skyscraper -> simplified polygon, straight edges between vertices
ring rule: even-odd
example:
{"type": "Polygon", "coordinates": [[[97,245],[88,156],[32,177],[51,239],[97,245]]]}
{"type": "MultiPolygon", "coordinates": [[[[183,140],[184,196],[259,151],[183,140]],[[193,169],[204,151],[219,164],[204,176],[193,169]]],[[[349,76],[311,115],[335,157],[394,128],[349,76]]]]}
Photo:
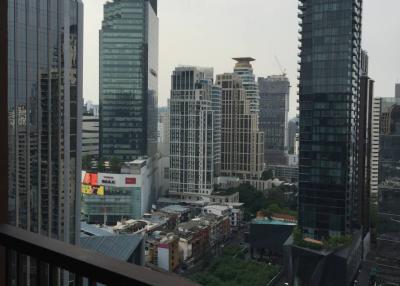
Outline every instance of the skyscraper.
{"type": "Polygon", "coordinates": [[[360,98],[361,12],[362,0],[342,0],[324,1],[300,0],[301,34],[301,55],[299,91],[300,109],[300,143],[299,166],[299,223],[305,235],[317,238],[322,238],[334,235],[341,235],[351,233],[358,223],[357,190],[358,152],[357,148],[358,122],[360,98]]]}
{"type": "Polygon", "coordinates": [[[170,194],[179,195],[193,194],[200,195],[211,195],[213,190],[214,178],[219,173],[220,155],[220,134],[217,133],[221,130],[220,122],[221,102],[221,89],[213,84],[213,70],[209,68],[187,67],[177,67],[173,73],[171,83],[170,116],[170,194]]]}
{"type": "Polygon", "coordinates": [[[81,152],[82,65],[83,8],[80,0],[61,1],[51,0],[44,2],[33,1],[27,2],[8,1],[8,112],[9,180],[9,222],[21,228],[67,242],[74,243],[79,239],[80,211],[79,207],[81,152]]]}
{"type": "Polygon", "coordinates": [[[152,156],[157,150],[157,118],[158,84],[158,31],[157,0],[114,0],[104,4],[104,17],[100,34],[100,156],[105,159],[110,159],[114,157],[127,161],[143,156],[152,156]]]}
{"type": "Polygon", "coordinates": [[[380,265],[379,280],[391,284],[397,284],[400,280],[400,268],[398,263],[400,254],[400,175],[399,171],[400,167],[400,98],[376,98],[374,104],[377,111],[374,115],[374,121],[378,123],[379,137],[379,143],[378,188],[378,211],[377,234],[377,255],[376,260],[380,265]]]}
{"type": "Polygon", "coordinates": [[[396,83],[398,84],[395,84],[395,98],[400,98],[400,83],[396,83]]]}
{"type": "Polygon", "coordinates": [[[290,83],[287,77],[283,75],[279,75],[275,76],[270,76],[266,78],[258,77],[258,85],[260,97],[260,128],[264,133],[264,162],[268,165],[286,165],[288,162],[288,120],[290,83]]]}
{"type": "MultiPolygon", "coordinates": [[[[73,244],[78,242],[80,233],[80,200],[81,152],[82,88],[83,6],[81,0],[15,1],[9,0],[7,10],[2,17],[6,22],[7,36],[6,49],[1,49],[1,55],[8,58],[8,68],[1,78],[7,82],[6,91],[2,90],[8,101],[8,170],[8,223],[29,231],[73,244]]],[[[18,284],[31,285],[28,281],[34,281],[36,264],[34,260],[22,256],[20,264],[21,270],[18,275],[18,284]]],[[[16,278],[16,268],[10,268],[9,278],[11,284],[16,278]]]]}
{"type": "Polygon", "coordinates": [[[222,88],[222,114],[221,157],[221,174],[224,176],[231,176],[238,177],[242,179],[256,179],[260,178],[263,168],[264,154],[263,156],[264,142],[263,133],[258,130],[258,114],[251,112],[251,99],[246,96],[246,91],[242,83],[241,77],[235,73],[226,73],[217,76],[216,84],[222,88]]]}
{"type": "Polygon", "coordinates": [[[299,125],[298,118],[296,117],[291,119],[290,119],[288,123],[288,153],[291,154],[297,154],[298,152],[295,147],[296,143],[296,137],[298,137],[299,125]]]}
{"type": "Polygon", "coordinates": [[[374,81],[368,76],[368,62],[369,64],[368,54],[362,50],[361,55],[361,67],[360,88],[359,111],[357,141],[358,155],[357,190],[358,197],[356,201],[356,205],[358,208],[358,218],[355,227],[360,228],[364,235],[369,232],[370,226],[370,206],[372,178],[372,139],[373,117],[373,101],[374,81]]]}
{"type": "Polygon", "coordinates": [[[255,61],[255,59],[250,57],[241,57],[237,58],[233,58],[233,60],[237,61],[234,68],[234,73],[238,74],[241,78],[243,87],[246,92],[246,96],[249,100],[250,107],[250,111],[258,115],[259,113],[259,101],[260,99],[257,84],[255,79],[255,75],[253,73],[253,68],[251,64],[252,61],[255,61]]]}

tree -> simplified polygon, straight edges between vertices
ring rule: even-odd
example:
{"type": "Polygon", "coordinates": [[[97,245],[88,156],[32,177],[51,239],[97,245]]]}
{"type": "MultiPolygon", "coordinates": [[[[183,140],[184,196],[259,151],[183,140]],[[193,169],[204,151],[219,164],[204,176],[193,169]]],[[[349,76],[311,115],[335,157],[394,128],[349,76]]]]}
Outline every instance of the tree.
{"type": "Polygon", "coordinates": [[[92,166],[91,167],[92,160],[90,155],[86,155],[82,157],[82,169],[85,170],[90,170],[92,166]]]}
{"type": "Polygon", "coordinates": [[[110,161],[110,166],[111,172],[116,173],[120,173],[121,171],[122,161],[117,157],[112,157],[110,161]]]}
{"type": "Polygon", "coordinates": [[[272,179],[273,179],[273,171],[271,169],[263,171],[261,178],[262,180],[266,181],[272,179]]]}
{"type": "Polygon", "coordinates": [[[99,172],[104,172],[105,170],[105,160],[104,158],[100,158],[97,164],[97,168],[99,172]]]}

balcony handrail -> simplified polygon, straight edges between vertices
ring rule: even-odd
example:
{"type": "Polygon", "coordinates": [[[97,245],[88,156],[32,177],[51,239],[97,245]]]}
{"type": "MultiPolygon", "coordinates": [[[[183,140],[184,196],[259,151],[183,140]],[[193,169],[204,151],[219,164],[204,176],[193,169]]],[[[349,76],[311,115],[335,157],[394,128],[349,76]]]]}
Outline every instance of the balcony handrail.
{"type": "Polygon", "coordinates": [[[181,277],[170,274],[161,273],[150,269],[132,264],[92,251],[85,249],[43,236],[6,224],[0,224],[0,245],[9,250],[15,250],[17,253],[27,255],[36,259],[41,262],[48,263],[53,266],[66,270],[93,281],[107,285],[143,285],[181,286],[196,286],[197,284],[181,277]]]}

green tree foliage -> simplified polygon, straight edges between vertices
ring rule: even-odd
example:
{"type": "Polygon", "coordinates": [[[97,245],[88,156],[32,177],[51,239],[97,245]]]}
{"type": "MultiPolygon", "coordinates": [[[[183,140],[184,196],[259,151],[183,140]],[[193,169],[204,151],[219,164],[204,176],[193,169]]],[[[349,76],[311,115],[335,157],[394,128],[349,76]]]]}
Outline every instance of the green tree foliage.
{"type": "Polygon", "coordinates": [[[88,171],[86,170],[90,170],[92,166],[91,163],[92,163],[92,159],[90,155],[86,155],[82,157],[82,169],[88,171]]]}
{"type": "Polygon", "coordinates": [[[235,258],[228,255],[224,255],[218,259],[214,264],[203,272],[197,273],[189,277],[194,281],[205,286],[265,286],[279,271],[277,266],[273,266],[253,261],[247,261],[239,258],[235,258]]]}
{"type": "Polygon", "coordinates": [[[105,165],[105,160],[104,158],[100,158],[97,164],[97,168],[99,172],[104,172],[106,170],[105,165]]]}
{"type": "Polygon", "coordinates": [[[121,171],[122,162],[119,158],[115,157],[112,157],[110,161],[110,166],[111,172],[116,173],[120,173],[121,171]]]}
{"type": "Polygon", "coordinates": [[[270,180],[268,179],[273,179],[273,171],[269,169],[270,170],[265,170],[262,174],[261,179],[265,181],[270,180]]]}

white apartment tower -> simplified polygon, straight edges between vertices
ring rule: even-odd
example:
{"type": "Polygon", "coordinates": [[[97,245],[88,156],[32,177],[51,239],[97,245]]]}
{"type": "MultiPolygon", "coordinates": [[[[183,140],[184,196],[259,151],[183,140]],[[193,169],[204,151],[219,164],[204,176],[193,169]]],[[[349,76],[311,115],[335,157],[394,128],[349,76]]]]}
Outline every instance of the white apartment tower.
{"type": "Polygon", "coordinates": [[[227,73],[217,76],[216,84],[222,88],[222,112],[221,161],[221,175],[226,176],[238,177],[244,180],[249,179],[258,179],[263,171],[264,151],[264,133],[259,131],[258,122],[258,114],[251,111],[251,100],[247,95],[240,76],[235,73],[227,73]]]}
{"type": "Polygon", "coordinates": [[[221,123],[220,119],[221,103],[221,92],[219,87],[213,85],[213,68],[186,67],[177,67],[172,75],[171,86],[170,111],[170,188],[169,193],[173,195],[178,195],[182,196],[190,194],[199,195],[211,195],[213,189],[214,177],[218,175],[220,167],[220,151],[221,123]]]}

